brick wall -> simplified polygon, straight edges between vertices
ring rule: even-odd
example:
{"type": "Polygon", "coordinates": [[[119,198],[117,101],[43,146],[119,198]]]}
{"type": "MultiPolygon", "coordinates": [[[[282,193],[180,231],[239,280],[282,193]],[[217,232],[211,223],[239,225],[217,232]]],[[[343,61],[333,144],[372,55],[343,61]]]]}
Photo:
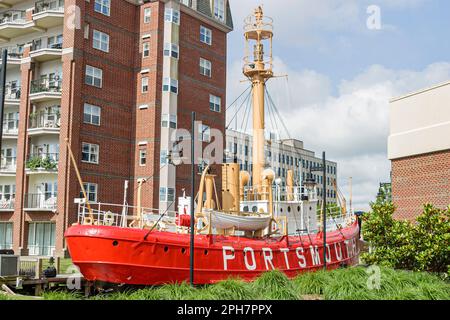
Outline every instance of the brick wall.
{"type": "Polygon", "coordinates": [[[450,203],[450,150],[400,159],[392,160],[392,190],[393,200],[397,208],[395,216],[398,219],[414,220],[419,215],[423,212],[423,204],[430,203],[441,208],[446,208],[450,203]]]}

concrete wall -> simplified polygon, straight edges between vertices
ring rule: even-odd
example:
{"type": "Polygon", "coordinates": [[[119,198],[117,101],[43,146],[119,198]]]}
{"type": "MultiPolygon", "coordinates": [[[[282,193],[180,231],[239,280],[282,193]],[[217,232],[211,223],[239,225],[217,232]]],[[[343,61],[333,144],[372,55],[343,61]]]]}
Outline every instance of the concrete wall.
{"type": "Polygon", "coordinates": [[[441,85],[406,96],[392,100],[390,106],[390,134],[388,142],[388,156],[390,160],[422,154],[450,149],[450,81],[441,85]]]}

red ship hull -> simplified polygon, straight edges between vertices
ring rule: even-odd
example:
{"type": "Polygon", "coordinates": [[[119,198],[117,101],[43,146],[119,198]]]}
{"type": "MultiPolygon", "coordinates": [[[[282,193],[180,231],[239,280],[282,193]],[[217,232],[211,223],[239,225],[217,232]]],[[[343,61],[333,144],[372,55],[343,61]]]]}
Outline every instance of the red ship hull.
{"type": "MultiPolygon", "coordinates": [[[[69,228],[65,235],[73,263],[78,266],[85,279],[117,284],[140,285],[157,285],[169,283],[179,283],[189,281],[189,235],[154,231],[144,240],[148,230],[100,226],[75,225],[69,228]]],[[[252,280],[268,270],[277,269],[283,272],[289,277],[294,277],[300,273],[323,268],[323,234],[284,237],[277,239],[251,239],[239,237],[217,236],[195,236],[195,264],[195,284],[211,284],[231,277],[246,280],[252,280]]],[[[342,265],[352,265],[358,263],[358,254],[357,241],[359,233],[358,223],[350,227],[327,233],[327,265],[329,269],[335,269],[342,265]]]]}

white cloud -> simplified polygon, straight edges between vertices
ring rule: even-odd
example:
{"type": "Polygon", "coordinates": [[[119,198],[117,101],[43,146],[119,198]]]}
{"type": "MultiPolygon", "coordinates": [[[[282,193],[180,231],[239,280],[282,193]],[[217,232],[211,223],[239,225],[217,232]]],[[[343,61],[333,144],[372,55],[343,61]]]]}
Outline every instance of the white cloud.
{"type": "MultiPolygon", "coordinates": [[[[348,177],[352,176],[354,184],[354,200],[355,208],[368,209],[368,203],[374,199],[378,190],[378,184],[389,180],[390,172],[390,164],[387,158],[387,139],[389,132],[389,100],[394,97],[450,79],[450,63],[435,63],[420,71],[400,70],[392,70],[379,65],[370,66],[360,74],[349,80],[342,80],[337,87],[337,94],[331,94],[331,82],[329,78],[312,70],[291,71],[279,58],[275,62],[279,74],[289,70],[289,80],[290,100],[287,94],[286,79],[271,79],[269,89],[292,136],[305,142],[305,147],[319,153],[325,149],[329,158],[338,162],[340,183],[345,185],[348,177]]],[[[231,74],[231,79],[237,79],[236,74],[231,74]]],[[[347,185],[344,190],[348,192],[347,185]]]]}

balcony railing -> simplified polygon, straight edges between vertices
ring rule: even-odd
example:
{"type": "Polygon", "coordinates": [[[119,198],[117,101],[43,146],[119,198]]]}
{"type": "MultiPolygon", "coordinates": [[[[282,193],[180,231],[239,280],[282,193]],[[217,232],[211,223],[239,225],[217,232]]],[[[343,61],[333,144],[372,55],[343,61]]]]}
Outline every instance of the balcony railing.
{"type": "Polygon", "coordinates": [[[22,45],[14,45],[16,46],[5,47],[1,48],[0,52],[6,49],[8,52],[8,58],[11,59],[21,59],[23,56],[23,52],[24,46],[22,45]]]}
{"type": "Polygon", "coordinates": [[[57,165],[59,160],[59,153],[33,153],[35,154],[31,154],[27,157],[26,168],[30,170],[39,170],[39,169],[48,171],[52,171],[57,169],[57,165]]]}
{"type": "Polygon", "coordinates": [[[33,42],[31,47],[31,51],[35,51],[40,50],[45,48],[50,49],[62,49],[63,44],[61,43],[59,43],[47,44],[47,46],[43,46],[42,43],[42,41],[36,41],[38,42],[33,42]]]}
{"type": "Polygon", "coordinates": [[[3,121],[3,134],[17,134],[18,132],[18,130],[19,120],[15,119],[7,119],[3,121]]]}
{"type": "Polygon", "coordinates": [[[40,112],[36,113],[32,113],[30,116],[29,129],[58,129],[60,126],[60,113],[55,113],[40,112]]]}
{"type": "Polygon", "coordinates": [[[5,88],[5,99],[15,100],[19,100],[21,95],[21,87],[16,84],[13,85],[12,82],[7,82],[5,88]]]}
{"type": "Polygon", "coordinates": [[[25,194],[24,197],[24,207],[27,209],[34,209],[51,210],[56,209],[57,203],[57,197],[56,193],[52,192],[44,192],[46,193],[34,194],[25,194]]]}
{"type": "Polygon", "coordinates": [[[39,80],[35,80],[31,81],[31,85],[30,92],[31,94],[40,93],[51,92],[56,93],[60,93],[62,88],[62,84],[61,80],[51,79],[37,79],[39,80]]]}
{"type": "Polygon", "coordinates": [[[0,26],[1,24],[10,23],[26,23],[25,14],[26,16],[25,11],[21,10],[10,10],[0,14],[0,26]]]}
{"type": "Polygon", "coordinates": [[[15,199],[13,198],[7,199],[5,198],[0,200],[0,210],[5,210],[14,209],[15,201],[15,199]]]}
{"type": "Polygon", "coordinates": [[[38,13],[48,11],[56,11],[63,12],[64,10],[64,2],[60,1],[60,3],[57,2],[59,1],[39,1],[35,3],[35,6],[34,13],[38,13]]]}
{"type": "Polygon", "coordinates": [[[11,157],[1,157],[0,166],[0,170],[5,171],[15,171],[16,169],[16,157],[9,156],[11,157]]]}

